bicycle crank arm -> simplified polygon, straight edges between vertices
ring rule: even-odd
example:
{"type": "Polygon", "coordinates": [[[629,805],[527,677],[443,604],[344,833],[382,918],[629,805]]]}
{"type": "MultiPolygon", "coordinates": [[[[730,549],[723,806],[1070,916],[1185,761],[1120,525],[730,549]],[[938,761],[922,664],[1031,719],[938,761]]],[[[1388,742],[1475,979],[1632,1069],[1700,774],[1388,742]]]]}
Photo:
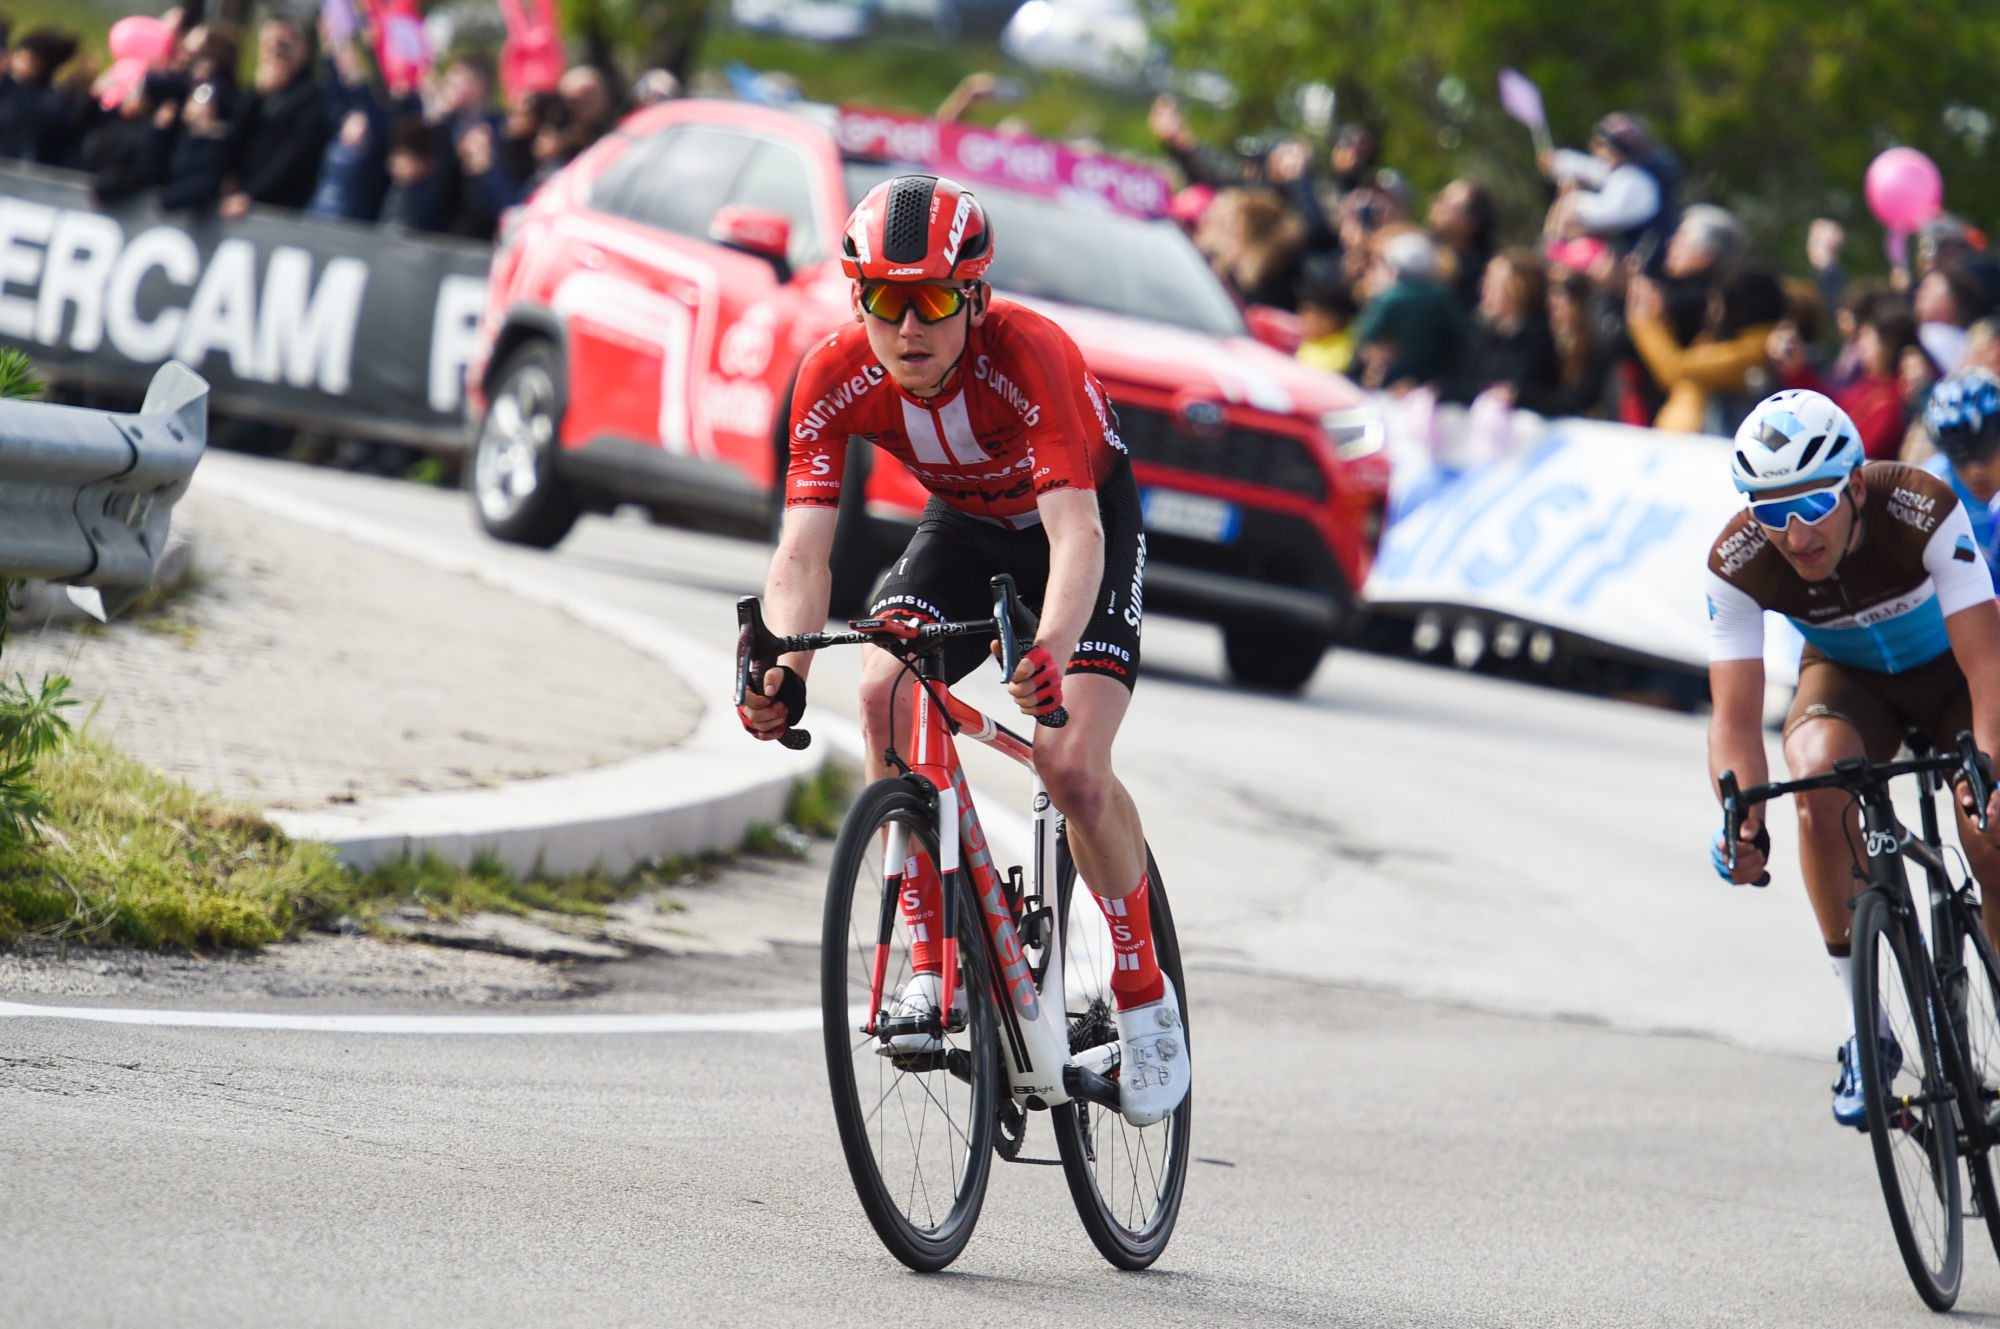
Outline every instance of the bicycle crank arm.
{"type": "Polygon", "coordinates": [[[1068,1064],[1063,1069],[1064,1088],[1071,1099],[1081,1099],[1116,1112],[1121,1108],[1120,1092],[1115,1081],[1083,1066],[1068,1064]]]}
{"type": "Polygon", "coordinates": [[[972,1065],[971,1054],[963,1049],[952,1048],[937,1051],[899,1054],[889,1058],[891,1064],[900,1072],[915,1074],[931,1073],[943,1071],[968,1084],[972,1081],[972,1065]]]}

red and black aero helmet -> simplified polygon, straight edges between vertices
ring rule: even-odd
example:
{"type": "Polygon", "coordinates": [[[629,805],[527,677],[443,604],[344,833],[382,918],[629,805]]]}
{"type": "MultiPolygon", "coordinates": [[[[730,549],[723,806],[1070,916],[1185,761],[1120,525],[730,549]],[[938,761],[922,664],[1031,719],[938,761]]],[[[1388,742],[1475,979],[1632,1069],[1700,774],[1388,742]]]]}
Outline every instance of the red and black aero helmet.
{"type": "Polygon", "coordinates": [[[914,174],[895,177],[872,188],[855,207],[847,222],[842,240],[842,269],[851,279],[872,281],[982,280],[992,260],[992,230],[983,208],[968,190],[951,179],[914,174]]]}

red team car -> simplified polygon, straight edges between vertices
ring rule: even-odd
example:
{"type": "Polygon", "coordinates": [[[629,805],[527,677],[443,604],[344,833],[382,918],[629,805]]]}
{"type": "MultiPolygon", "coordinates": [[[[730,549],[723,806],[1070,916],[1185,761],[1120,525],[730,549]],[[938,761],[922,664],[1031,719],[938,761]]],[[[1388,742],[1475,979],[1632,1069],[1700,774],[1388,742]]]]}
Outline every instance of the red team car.
{"type": "MultiPolygon", "coordinates": [[[[560,542],[580,514],[638,502],[661,518],[722,530],[771,532],[781,509],[792,386],[806,349],[850,321],[849,286],[831,254],[851,203],[879,181],[912,168],[955,177],[974,189],[995,225],[994,288],[1052,317],[1072,336],[1107,393],[1142,492],[1147,532],[1146,608],[1220,624],[1232,674],[1255,687],[1299,688],[1350,617],[1386,504],[1388,461],[1352,387],[1252,338],[1242,312],[1164,211],[1166,181],[1127,163],[971,128],[851,110],[793,113],[738,103],[684,100],[636,113],[510,216],[493,259],[480,353],[469,370],[471,400],[481,422],[469,475],[481,524],[498,539],[545,547],[560,542]]],[[[901,465],[862,446],[848,448],[835,557],[835,613],[860,612],[877,574],[906,540],[927,495],[901,465]]]]}

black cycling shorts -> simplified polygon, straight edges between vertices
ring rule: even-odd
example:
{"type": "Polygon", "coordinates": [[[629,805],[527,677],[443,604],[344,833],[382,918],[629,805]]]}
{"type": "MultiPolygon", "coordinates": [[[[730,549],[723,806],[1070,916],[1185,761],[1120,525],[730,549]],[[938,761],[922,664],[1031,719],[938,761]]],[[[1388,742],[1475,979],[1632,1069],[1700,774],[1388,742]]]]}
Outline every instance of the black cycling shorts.
{"type": "MultiPolygon", "coordinates": [[[[872,616],[895,611],[933,622],[989,618],[993,607],[990,578],[1003,572],[1012,574],[1025,602],[1039,614],[1047,587],[1050,559],[1048,536],[1040,524],[1016,531],[965,514],[933,497],[905,551],[892,566],[870,612],[872,616]]],[[[1145,540],[1139,497],[1129,461],[1122,458],[1096,489],[1105,540],[1105,565],[1097,606],[1065,674],[1100,674],[1134,687],[1140,656],[1145,540]]],[[[987,643],[964,637],[945,642],[945,665],[949,682],[958,682],[991,656],[987,643]]]]}

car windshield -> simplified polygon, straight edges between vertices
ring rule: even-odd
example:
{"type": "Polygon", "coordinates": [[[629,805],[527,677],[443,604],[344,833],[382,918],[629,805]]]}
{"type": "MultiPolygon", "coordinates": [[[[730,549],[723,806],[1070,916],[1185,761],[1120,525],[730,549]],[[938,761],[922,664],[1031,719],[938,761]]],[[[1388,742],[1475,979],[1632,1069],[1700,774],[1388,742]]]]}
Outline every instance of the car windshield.
{"type": "MultiPolygon", "coordinates": [[[[1149,222],[1118,214],[1074,211],[1054,202],[984,185],[975,191],[992,219],[999,240],[989,279],[996,288],[1018,295],[1064,302],[1218,335],[1241,335],[1245,329],[1239,310],[1186,236],[1168,220],[1149,222]]],[[[897,174],[921,168],[852,159],[844,165],[849,198],[857,200],[875,185],[897,174]]]]}

